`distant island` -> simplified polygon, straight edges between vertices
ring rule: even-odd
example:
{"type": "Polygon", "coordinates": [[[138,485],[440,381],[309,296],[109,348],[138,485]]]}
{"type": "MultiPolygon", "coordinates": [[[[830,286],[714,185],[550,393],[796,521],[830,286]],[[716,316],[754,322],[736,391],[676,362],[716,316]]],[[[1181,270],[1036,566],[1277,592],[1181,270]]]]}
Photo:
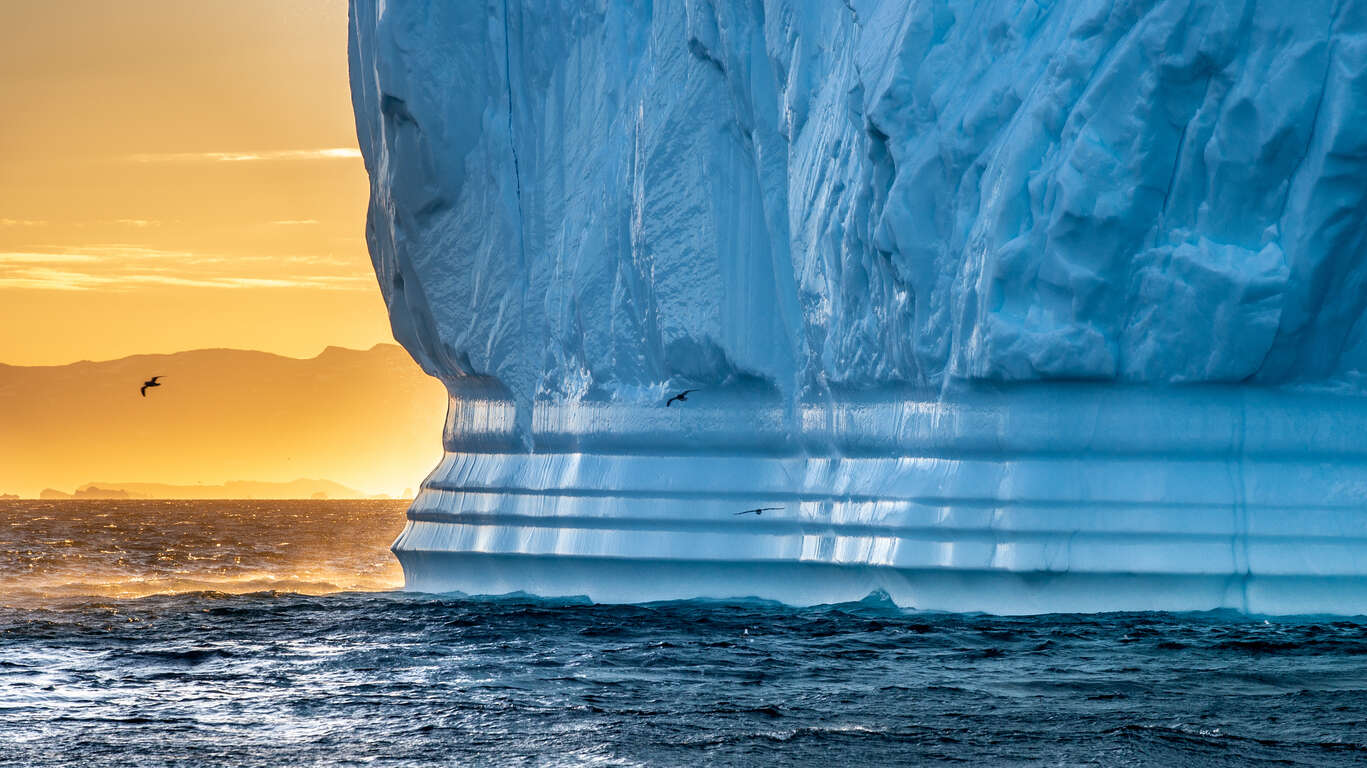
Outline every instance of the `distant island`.
{"type": "Polygon", "coordinates": [[[182,485],[155,483],[88,483],[69,493],[50,488],[45,489],[38,494],[41,500],[95,499],[295,499],[336,500],[359,499],[392,499],[389,494],[368,494],[328,480],[300,479],[286,482],[268,482],[236,481],[215,485],[202,484],[182,485]]]}

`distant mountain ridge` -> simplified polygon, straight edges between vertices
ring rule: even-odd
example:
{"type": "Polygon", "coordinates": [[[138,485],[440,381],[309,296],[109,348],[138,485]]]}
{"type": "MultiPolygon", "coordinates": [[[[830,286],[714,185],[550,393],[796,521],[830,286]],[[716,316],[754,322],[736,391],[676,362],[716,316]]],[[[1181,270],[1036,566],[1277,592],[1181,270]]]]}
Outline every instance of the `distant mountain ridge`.
{"type": "Polygon", "coordinates": [[[314,358],[298,359],[257,351],[209,349],[52,366],[0,366],[0,492],[36,498],[44,489],[123,490],[138,496],[154,485],[159,493],[194,493],[196,487],[220,487],[233,498],[257,495],[251,484],[272,484],[298,498],[326,492],[330,498],[399,495],[405,487],[415,487],[441,456],[440,434],[445,406],[444,387],[421,371],[401,347],[385,343],[364,351],[329,346],[314,358]],[[304,493],[293,485],[301,478],[328,478],[336,486],[320,485],[304,493]],[[138,477],[146,482],[91,483],[91,477],[138,477]],[[139,394],[142,381],[159,374],[163,386],[139,394]]]}

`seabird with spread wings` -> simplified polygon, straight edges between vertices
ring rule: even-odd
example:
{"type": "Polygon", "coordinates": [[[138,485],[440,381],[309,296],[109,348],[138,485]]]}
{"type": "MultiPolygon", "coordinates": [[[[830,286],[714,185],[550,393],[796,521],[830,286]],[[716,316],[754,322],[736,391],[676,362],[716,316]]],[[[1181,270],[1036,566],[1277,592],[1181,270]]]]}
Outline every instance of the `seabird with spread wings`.
{"type": "Polygon", "coordinates": [[[682,392],[670,398],[666,403],[666,407],[670,407],[675,401],[682,402],[686,402],[688,394],[698,391],[697,389],[687,389],[682,392]]]}

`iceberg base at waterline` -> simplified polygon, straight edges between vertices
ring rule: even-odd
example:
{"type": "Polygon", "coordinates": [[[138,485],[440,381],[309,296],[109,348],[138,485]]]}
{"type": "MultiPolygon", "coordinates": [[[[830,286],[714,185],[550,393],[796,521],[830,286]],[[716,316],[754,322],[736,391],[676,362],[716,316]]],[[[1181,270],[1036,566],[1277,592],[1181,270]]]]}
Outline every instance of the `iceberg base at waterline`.
{"type": "Polygon", "coordinates": [[[698,598],[761,598],[802,606],[853,601],[880,590],[904,608],[1017,614],[1138,610],[1234,610],[1259,614],[1367,614],[1367,398],[1238,386],[1146,388],[1081,383],[975,386],[952,392],[864,391],[831,393],[818,402],[791,403],[764,389],[733,386],[701,390],[673,408],[591,399],[536,406],[521,430],[513,402],[486,381],[453,391],[446,427],[446,456],[425,482],[394,548],[411,590],[476,594],[529,593],[547,597],[580,596],[606,603],[698,598]]]}

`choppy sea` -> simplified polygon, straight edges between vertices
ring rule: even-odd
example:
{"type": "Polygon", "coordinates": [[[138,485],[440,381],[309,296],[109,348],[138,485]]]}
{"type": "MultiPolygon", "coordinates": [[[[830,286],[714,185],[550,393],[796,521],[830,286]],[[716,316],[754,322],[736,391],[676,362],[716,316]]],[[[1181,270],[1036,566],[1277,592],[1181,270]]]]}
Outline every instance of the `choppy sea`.
{"type": "Polygon", "coordinates": [[[1268,618],[1222,614],[1055,615],[1021,618],[906,612],[875,595],[859,603],[799,609],[755,602],[683,602],[613,607],[524,597],[478,598],[401,593],[401,573],[386,548],[404,521],[402,502],[22,502],[0,502],[0,764],[43,766],[738,765],[889,765],[893,764],[1222,766],[1367,765],[1367,620],[1332,617],[1268,618]]]}

